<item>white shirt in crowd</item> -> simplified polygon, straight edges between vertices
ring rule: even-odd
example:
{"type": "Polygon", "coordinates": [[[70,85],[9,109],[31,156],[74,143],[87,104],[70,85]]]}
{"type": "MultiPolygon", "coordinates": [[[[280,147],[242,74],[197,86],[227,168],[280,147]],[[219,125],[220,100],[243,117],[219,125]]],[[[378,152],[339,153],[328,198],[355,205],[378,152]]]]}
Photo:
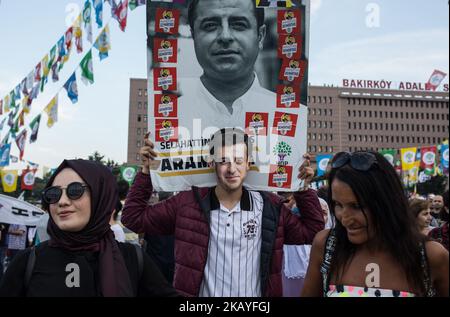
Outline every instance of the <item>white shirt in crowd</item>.
{"type": "Polygon", "coordinates": [[[207,262],[205,268],[203,281],[200,288],[199,297],[261,297],[260,271],[261,231],[263,200],[259,192],[244,191],[243,197],[240,203],[230,210],[220,204],[214,196],[211,205],[213,210],[211,211],[210,236],[207,262]]]}
{"type": "Polygon", "coordinates": [[[124,243],[125,241],[125,234],[123,228],[118,224],[114,224],[112,225],[111,226],[111,230],[113,231],[115,238],[116,241],[124,243]]]}

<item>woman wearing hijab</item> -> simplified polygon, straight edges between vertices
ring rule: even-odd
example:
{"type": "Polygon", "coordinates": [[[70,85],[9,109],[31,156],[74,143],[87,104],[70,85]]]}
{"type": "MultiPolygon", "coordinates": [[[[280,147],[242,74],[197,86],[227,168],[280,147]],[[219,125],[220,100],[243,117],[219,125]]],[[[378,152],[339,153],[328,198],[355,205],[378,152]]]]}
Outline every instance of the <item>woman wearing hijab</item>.
{"type": "Polygon", "coordinates": [[[117,184],[112,174],[105,166],[95,162],[80,160],[65,160],[49,180],[43,193],[43,208],[50,213],[47,230],[50,237],[49,241],[40,245],[35,249],[29,249],[21,252],[11,264],[0,285],[0,296],[16,296],[39,297],[51,296],[68,297],[121,297],[144,296],[177,296],[176,292],[165,280],[154,264],[143,251],[130,244],[117,243],[108,223],[118,198],[117,184]]]}

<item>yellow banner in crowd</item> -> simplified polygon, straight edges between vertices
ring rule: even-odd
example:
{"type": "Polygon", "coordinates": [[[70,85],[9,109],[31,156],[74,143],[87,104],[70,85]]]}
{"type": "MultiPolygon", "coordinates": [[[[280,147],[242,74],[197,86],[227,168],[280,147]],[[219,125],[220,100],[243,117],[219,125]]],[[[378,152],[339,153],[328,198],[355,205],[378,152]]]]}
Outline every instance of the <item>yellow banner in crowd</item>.
{"type": "Polygon", "coordinates": [[[15,192],[16,191],[18,176],[18,171],[16,170],[1,170],[0,173],[1,176],[3,189],[5,193],[15,192]]]}
{"type": "Polygon", "coordinates": [[[406,172],[410,170],[415,166],[417,149],[418,148],[415,147],[411,148],[402,148],[401,151],[401,155],[402,169],[405,173],[406,172]]]}
{"type": "Polygon", "coordinates": [[[415,161],[417,162],[414,162],[413,166],[409,171],[409,183],[412,184],[416,183],[418,182],[418,178],[420,165],[420,161],[415,161]]]}

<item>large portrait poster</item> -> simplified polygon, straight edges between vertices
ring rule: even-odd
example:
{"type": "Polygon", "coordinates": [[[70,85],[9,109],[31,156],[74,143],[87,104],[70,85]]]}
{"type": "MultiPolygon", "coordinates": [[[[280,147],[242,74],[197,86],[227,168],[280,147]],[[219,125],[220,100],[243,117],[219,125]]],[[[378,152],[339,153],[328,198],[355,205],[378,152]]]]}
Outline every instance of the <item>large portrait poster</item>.
{"type": "Polygon", "coordinates": [[[245,183],[248,189],[270,191],[295,191],[301,187],[298,171],[307,148],[307,112],[309,25],[309,0],[278,1],[262,0],[184,0],[155,1],[147,1],[148,67],[148,110],[150,138],[154,143],[158,158],[151,167],[151,176],[155,190],[172,191],[189,190],[192,186],[207,187],[216,185],[214,170],[209,153],[209,144],[212,134],[222,128],[240,128],[249,135],[251,144],[251,168],[245,183]]]}

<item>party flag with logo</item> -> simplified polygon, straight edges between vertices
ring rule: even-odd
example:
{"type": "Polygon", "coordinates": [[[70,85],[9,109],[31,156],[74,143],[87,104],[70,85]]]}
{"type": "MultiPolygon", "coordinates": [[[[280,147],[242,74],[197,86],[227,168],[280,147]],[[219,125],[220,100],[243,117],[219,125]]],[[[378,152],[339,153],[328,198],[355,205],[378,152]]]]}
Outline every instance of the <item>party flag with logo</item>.
{"type": "Polygon", "coordinates": [[[93,42],[92,25],[91,14],[92,8],[90,0],[86,0],[85,3],[83,10],[83,19],[85,31],[87,32],[87,40],[91,43],[93,42]]]}
{"type": "Polygon", "coordinates": [[[94,47],[99,51],[99,55],[100,61],[108,57],[108,53],[111,48],[109,26],[107,25],[97,38],[94,44],[94,47]]]}
{"type": "Polygon", "coordinates": [[[124,0],[126,1],[121,1],[118,6],[117,6],[115,15],[117,16],[120,28],[123,31],[125,31],[127,23],[128,5],[128,0],[124,0]]]}
{"type": "Polygon", "coordinates": [[[30,138],[30,143],[34,143],[37,139],[38,137],[39,125],[40,127],[41,114],[38,115],[38,116],[34,118],[32,122],[30,124],[31,133],[30,138]]]}
{"type": "Polygon", "coordinates": [[[48,114],[48,118],[47,125],[50,129],[54,124],[54,123],[58,121],[58,95],[56,95],[45,108],[44,111],[48,114]]]}
{"type": "Polygon", "coordinates": [[[409,186],[413,186],[413,185],[417,184],[420,165],[420,161],[416,161],[413,163],[413,167],[409,170],[409,186]]]}
{"type": "Polygon", "coordinates": [[[441,162],[442,168],[445,174],[447,174],[449,169],[449,145],[447,144],[442,144],[441,147],[441,162]]]}
{"type": "Polygon", "coordinates": [[[16,144],[20,152],[20,160],[24,159],[23,158],[24,151],[26,142],[27,135],[27,131],[28,130],[24,129],[17,135],[16,140],[16,144]]]}
{"type": "Polygon", "coordinates": [[[72,102],[74,104],[78,102],[78,91],[76,77],[76,73],[74,72],[64,85],[63,87],[66,89],[68,97],[72,102]]]}
{"type": "Polygon", "coordinates": [[[393,167],[395,164],[395,158],[396,150],[392,149],[385,149],[380,151],[380,154],[384,156],[389,162],[393,167]]]}
{"type": "Polygon", "coordinates": [[[17,187],[18,171],[16,170],[1,170],[0,173],[2,181],[3,189],[4,192],[7,193],[15,192],[17,187]]]}
{"type": "Polygon", "coordinates": [[[120,169],[122,179],[123,179],[129,183],[131,186],[136,176],[138,170],[137,166],[122,166],[120,169]]]}
{"type": "Polygon", "coordinates": [[[413,168],[416,161],[416,156],[417,148],[413,147],[415,148],[402,148],[401,151],[402,171],[407,172],[413,168]]]}
{"type": "Polygon", "coordinates": [[[327,172],[327,168],[329,163],[333,156],[334,155],[328,154],[326,155],[318,155],[316,156],[317,164],[317,176],[323,176],[327,172]]]}
{"type": "Polygon", "coordinates": [[[81,23],[82,19],[82,15],[80,12],[80,14],[76,19],[73,26],[73,34],[75,38],[75,44],[77,49],[77,53],[79,53],[83,52],[83,47],[82,32],[81,23]]]}
{"type": "Polygon", "coordinates": [[[10,163],[10,156],[11,144],[7,143],[9,144],[2,144],[0,147],[0,167],[4,167],[9,165],[10,163]]]}
{"type": "Polygon", "coordinates": [[[436,158],[437,149],[436,145],[431,147],[425,147],[421,148],[421,153],[420,168],[423,169],[426,174],[430,175],[434,174],[436,158]]]}
{"type": "Polygon", "coordinates": [[[36,169],[26,169],[22,171],[21,178],[21,189],[24,190],[32,190],[35,182],[35,177],[36,169]]]}
{"type": "Polygon", "coordinates": [[[93,0],[93,4],[95,12],[96,21],[98,28],[101,28],[103,25],[103,1],[101,0],[93,0]]]}
{"type": "Polygon", "coordinates": [[[92,55],[92,50],[89,50],[89,51],[80,63],[81,71],[81,78],[83,82],[87,85],[88,84],[93,84],[94,82],[93,64],[92,55]]]}

